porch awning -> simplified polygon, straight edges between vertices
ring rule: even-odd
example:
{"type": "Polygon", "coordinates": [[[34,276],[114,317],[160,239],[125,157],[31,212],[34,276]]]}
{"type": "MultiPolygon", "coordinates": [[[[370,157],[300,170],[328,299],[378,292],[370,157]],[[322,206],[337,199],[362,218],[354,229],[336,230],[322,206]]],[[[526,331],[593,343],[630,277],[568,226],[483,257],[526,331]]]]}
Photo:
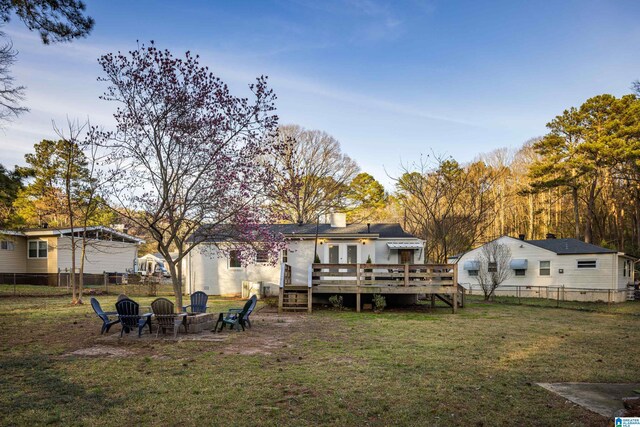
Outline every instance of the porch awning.
{"type": "Polygon", "coordinates": [[[388,242],[387,245],[389,249],[413,249],[418,250],[423,249],[423,244],[419,242],[388,242]]]}
{"type": "Polygon", "coordinates": [[[510,268],[516,270],[526,270],[528,267],[528,260],[526,259],[512,259],[510,262],[510,268]]]}
{"type": "Polygon", "coordinates": [[[479,270],[480,266],[480,262],[479,261],[475,261],[471,260],[473,261],[465,261],[463,265],[463,269],[466,270],[479,270]]]}

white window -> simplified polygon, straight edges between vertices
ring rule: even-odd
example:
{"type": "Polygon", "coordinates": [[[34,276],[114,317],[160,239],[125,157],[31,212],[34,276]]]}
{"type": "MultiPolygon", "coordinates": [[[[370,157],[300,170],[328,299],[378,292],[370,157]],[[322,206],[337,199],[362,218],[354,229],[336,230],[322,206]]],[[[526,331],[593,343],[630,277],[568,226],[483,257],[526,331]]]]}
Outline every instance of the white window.
{"type": "Polygon", "coordinates": [[[0,250],[4,250],[13,251],[15,248],[14,242],[13,241],[3,240],[1,241],[0,242],[0,250]]]}
{"type": "Polygon", "coordinates": [[[269,261],[269,252],[265,250],[257,250],[255,259],[256,263],[268,263],[269,261]]]}
{"type": "Polygon", "coordinates": [[[550,276],[551,274],[551,268],[550,261],[539,261],[539,275],[542,276],[550,276]]]}
{"type": "Polygon", "coordinates": [[[39,259],[46,259],[47,257],[48,248],[47,241],[41,240],[29,240],[28,243],[28,258],[39,259]]]}
{"type": "Polygon", "coordinates": [[[288,262],[288,251],[287,249],[283,249],[281,255],[283,264],[288,262]]]}
{"type": "Polygon", "coordinates": [[[593,269],[597,267],[597,263],[596,260],[577,260],[577,268],[580,269],[593,269]]]}
{"type": "Polygon", "coordinates": [[[524,269],[515,269],[515,276],[525,276],[526,274],[526,270],[524,269]]]}
{"type": "Polygon", "coordinates": [[[471,277],[477,277],[478,275],[478,270],[468,270],[468,276],[471,277]]]}
{"type": "Polygon", "coordinates": [[[242,267],[241,258],[241,252],[238,250],[231,250],[229,253],[229,268],[240,268],[242,267]]]}
{"type": "Polygon", "coordinates": [[[489,262],[488,265],[488,272],[497,272],[497,262],[489,262]]]}

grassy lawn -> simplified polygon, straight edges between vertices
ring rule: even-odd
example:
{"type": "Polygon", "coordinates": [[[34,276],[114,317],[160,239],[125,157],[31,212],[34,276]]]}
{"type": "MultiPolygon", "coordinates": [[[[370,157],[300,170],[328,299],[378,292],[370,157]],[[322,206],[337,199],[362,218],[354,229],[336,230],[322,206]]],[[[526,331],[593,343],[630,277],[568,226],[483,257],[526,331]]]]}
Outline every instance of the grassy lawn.
{"type": "MultiPolygon", "coordinates": [[[[443,308],[430,312],[390,311],[382,314],[322,311],[309,315],[276,316],[263,310],[255,314],[254,327],[243,333],[222,333],[216,341],[99,338],[99,322],[89,307],[70,307],[66,297],[19,298],[0,297],[0,337],[0,425],[177,425],[418,425],[603,425],[606,420],[536,386],[534,382],[640,382],[640,303],[624,303],[618,311],[610,313],[475,302],[455,316],[443,308]],[[131,354],[127,357],[89,357],[69,355],[71,351],[98,346],[116,347],[131,354]]],[[[209,303],[213,312],[238,305],[240,301],[218,300],[209,303]]],[[[103,308],[111,309],[116,297],[100,297],[103,308]]],[[[146,306],[153,298],[136,298],[146,306]]]]}

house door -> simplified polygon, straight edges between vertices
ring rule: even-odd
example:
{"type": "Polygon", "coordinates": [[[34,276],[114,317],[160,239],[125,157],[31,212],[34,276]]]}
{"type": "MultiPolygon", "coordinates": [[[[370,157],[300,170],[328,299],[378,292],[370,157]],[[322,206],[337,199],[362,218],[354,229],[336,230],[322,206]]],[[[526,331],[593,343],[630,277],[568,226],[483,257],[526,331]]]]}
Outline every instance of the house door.
{"type": "Polygon", "coordinates": [[[413,262],[413,250],[409,249],[401,249],[403,250],[399,250],[399,255],[400,263],[403,264],[412,264],[413,262]]]}
{"type": "Polygon", "coordinates": [[[329,245],[329,263],[332,264],[338,264],[339,262],[339,246],[337,245],[329,245]]]}
{"type": "Polygon", "coordinates": [[[357,262],[357,245],[347,245],[347,255],[346,260],[347,264],[356,264],[357,262]]]}

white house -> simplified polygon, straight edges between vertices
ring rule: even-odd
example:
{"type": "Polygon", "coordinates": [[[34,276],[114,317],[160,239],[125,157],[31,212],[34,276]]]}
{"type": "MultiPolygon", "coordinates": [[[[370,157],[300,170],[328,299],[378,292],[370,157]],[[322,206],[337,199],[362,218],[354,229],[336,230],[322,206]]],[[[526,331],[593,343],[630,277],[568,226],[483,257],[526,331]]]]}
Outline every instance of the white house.
{"type": "Polygon", "coordinates": [[[268,226],[273,233],[281,233],[286,243],[286,250],[282,251],[278,265],[274,266],[267,263],[267,254],[257,253],[255,262],[245,267],[241,265],[237,255],[233,251],[227,256],[220,256],[215,246],[215,240],[206,241],[198,245],[184,260],[183,268],[185,279],[185,287],[188,292],[203,291],[211,295],[241,295],[243,282],[266,288],[272,294],[277,294],[281,276],[281,262],[291,266],[291,281],[293,285],[307,286],[309,278],[309,266],[313,263],[316,250],[321,263],[342,264],[372,263],[385,264],[420,264],[424,261],[423,241],[405,232],[398,223],[358,224],[346,224],[345,214],[332,214],[330,224],[272,224],[268,226]]]}
{"type": "MultiPolygon", "coordinates": [[[[634,258],[614,250],[586,243],[576,239],[568,238],[556,239],[551,233],[546,240],[525,240],[523,235],[518,238],[504,236],[497,239],[498,243],[506,245],[511,251],[510,267],[512,275],[498,287],[497,295],[515,295],[535,297],[556,297],[560,288],[560,298],[570,300],[621,302],[625,300],[627,285],[633,283],[634,258]]],[[[477,280],[479,264],[478,257],[482,250],[481,246],[457,257],[458,282],[474,292],[481,289],[477,280]]]]}

